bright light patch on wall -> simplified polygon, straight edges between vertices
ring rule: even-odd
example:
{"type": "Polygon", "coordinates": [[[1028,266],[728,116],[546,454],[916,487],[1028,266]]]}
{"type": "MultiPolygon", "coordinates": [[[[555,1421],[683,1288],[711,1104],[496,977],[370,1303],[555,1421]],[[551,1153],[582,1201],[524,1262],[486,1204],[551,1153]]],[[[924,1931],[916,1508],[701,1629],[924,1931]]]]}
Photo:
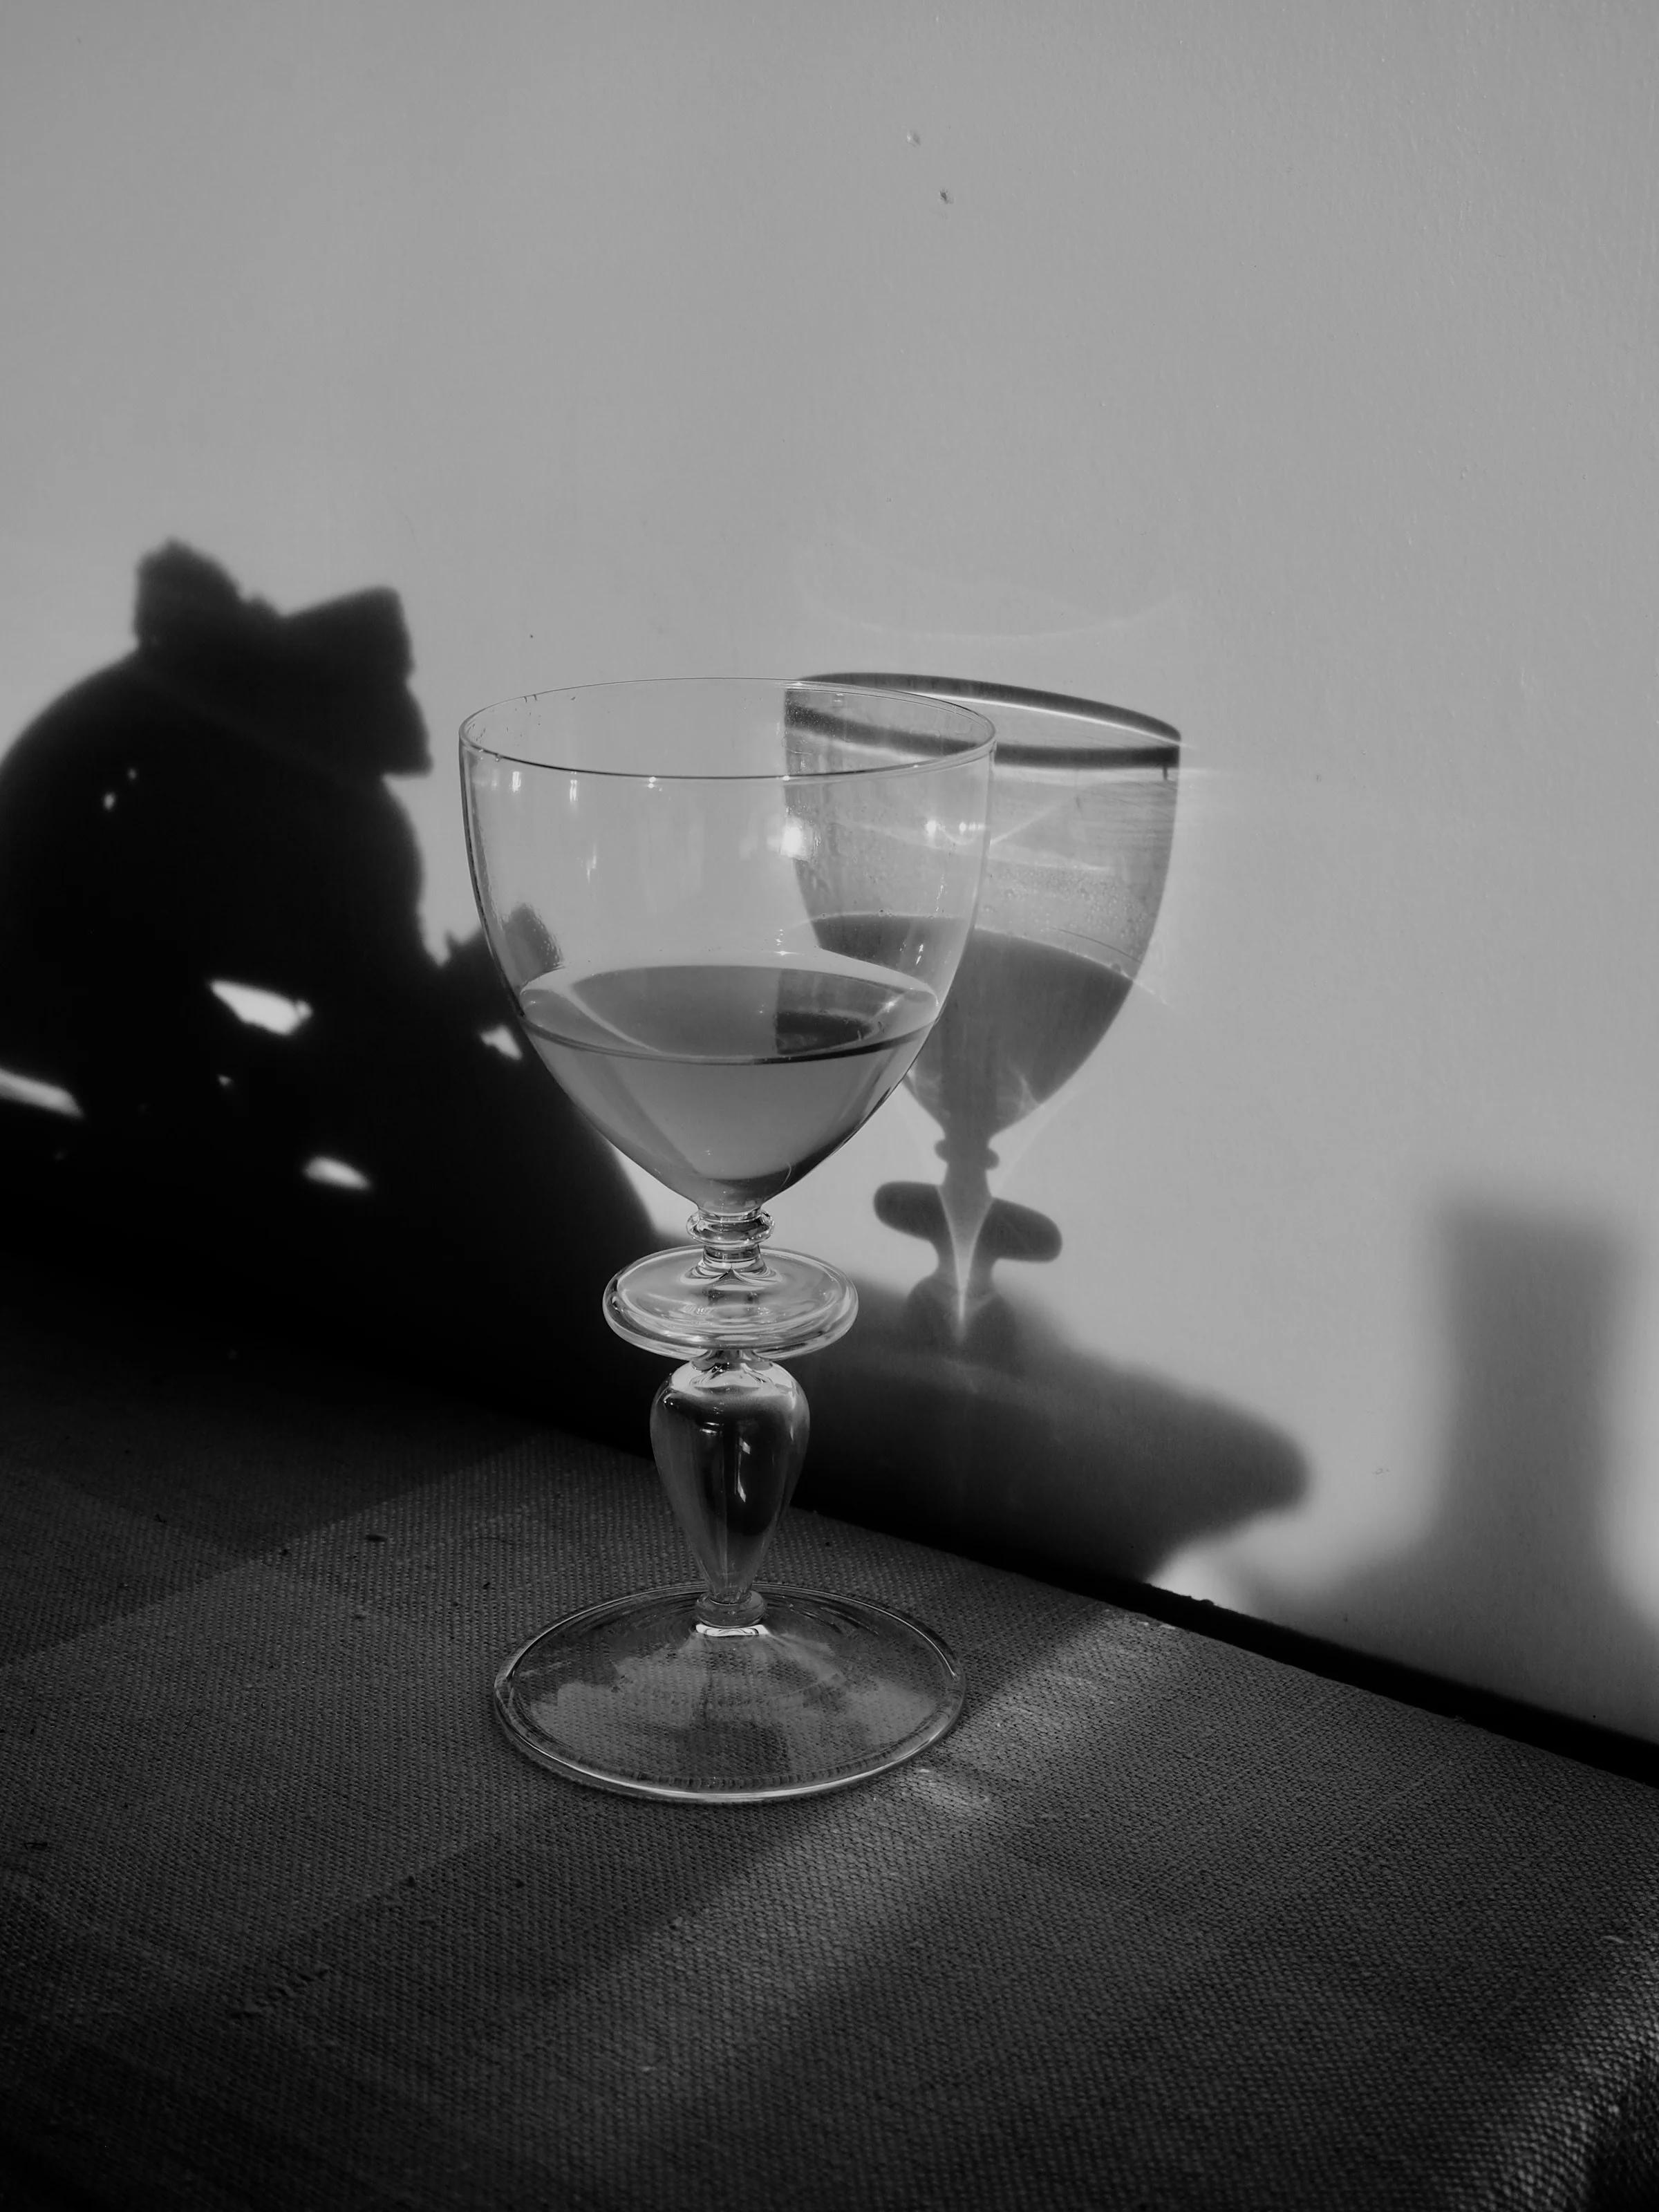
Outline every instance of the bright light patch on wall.
{"type": "Polygon", "coordinates": [[[214,994],[243,1023],[283,1036],[289,1035],[308,1018],[313,1010],[308,1004],[258,987],[215,979],[209,986],[214,994]]]}
{"type": "Polygon", "coordinates": [[[83,1118],[82,1109],[71,1093],[57,1085],[0,1069],[0,1099],[76,1120],[83,1118]]]}
{"type": "Polygon", "coordinates": [[[519,1060],[523,1057],[522,1049],[515,1036],[504,1024],[481,1033],[481,1042],[510,1059],[519,1060]]]}
{"type": "Polygon", "coordinates": [[[306,1180],[325,1187],[356,1191],[368,1191],[371,1187],[369,1179],[349,1164],[330,1156],[318,1155],[305,1164],[301,1171],[306,1180]]]}

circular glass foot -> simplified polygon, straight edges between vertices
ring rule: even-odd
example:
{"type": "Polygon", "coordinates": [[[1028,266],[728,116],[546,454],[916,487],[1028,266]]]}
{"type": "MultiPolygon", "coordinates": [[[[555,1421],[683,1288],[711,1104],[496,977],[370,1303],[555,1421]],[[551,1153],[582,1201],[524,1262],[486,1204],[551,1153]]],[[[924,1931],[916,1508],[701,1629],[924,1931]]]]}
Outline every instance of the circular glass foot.
{"type": "Polygon", "coordinates": [[[690,1246],[658,1252],[635,1262],[613,1278],[605,1293],[604,1311],[613,1331],[642,1348],[684,1354],[724,1350],[761,1350],[777,1357],[797,1356],[826,1346],[845,1334],[857,1315],[857,1294],[852,1284],[837,1270],[805,1255],[782,1250],[768,1251],[751,1265],[709,1272],[702,1247],[690,1246]]]}
{"type": "Polygon", "coordinates": [[[503,1666],[494,1684],[496,1711],[512,1741],[528,1756],[580,1782],[631,1795],[704,1802],[739,1802],[805,1796],[846,1786],[903,1762],[939,1739],[962,1706],[963,1677],[945,1645],[905,1614],[872,1601],[768,1587],[762,1618],[713,1629],[698,1622],[702,1591],[691,1589],[633,1595],[580,1611],[539,1633],[503,1666]]]}

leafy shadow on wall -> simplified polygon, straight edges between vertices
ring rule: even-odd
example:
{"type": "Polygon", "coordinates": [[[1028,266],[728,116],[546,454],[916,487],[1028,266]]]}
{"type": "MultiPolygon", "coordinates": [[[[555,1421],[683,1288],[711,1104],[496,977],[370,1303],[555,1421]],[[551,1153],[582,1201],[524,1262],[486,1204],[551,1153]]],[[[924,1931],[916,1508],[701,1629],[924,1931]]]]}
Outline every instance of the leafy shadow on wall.
{"type": "Polygon", "coordinates": [[[65,693],[19,737],[0,763],[0,1171],[9,1237],[36,1239],[86,1268],[123,1271],[158,1291],[260,1310],[307,1335],[415,1364],[496,1396],[557,1407],[570,1426],[641,1441],[646,1362],[612,1338],[598,1315],[596,1285],[650,1243],[650,1228],[614,1158],[520,1051],[481,936],[434,960],[419,931],[420,856],[407,817],[385,779],[430,768],[399,603],[390,590],[368,591],[285,617],[243,597],[215,562],[174,544],[139,564],[133,653],[65,693]]]}

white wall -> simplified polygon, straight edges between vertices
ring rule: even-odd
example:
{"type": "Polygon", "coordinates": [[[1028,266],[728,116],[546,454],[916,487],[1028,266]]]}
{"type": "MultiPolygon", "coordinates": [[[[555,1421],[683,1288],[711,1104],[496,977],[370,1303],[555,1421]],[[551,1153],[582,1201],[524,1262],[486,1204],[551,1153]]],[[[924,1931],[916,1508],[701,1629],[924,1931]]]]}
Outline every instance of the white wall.
{"type": "MultiPolygon", "coordinates": [[[[738,5],[10,0],[0,28],[0,732],[123,647],[136,556],[177,534],[284,607],[371,582],[403,593],[440,766],[406,794],[428,855],[428,936],[471,930],[447,732],[469,707],[515,690],[627,674],[917,665],[1119,700],[1180,724],[1189,764],[1164,915],[1142,993],[1069,1092],[1007,1152],[1000,1188],[1064,1223],[1066,1252],[1018,1285],[1079,1347],[1277,1425],[1306,1460],[1302,1499],[1166,1563],[1170,1584],[1659,1736],[1659,1194],[1656,1189],[1659,599],[1659,12],[1624,0],[1123,0],[738,5]]],[[[902,1100],[778,1213],[788,1235],[898,1289],[918,1255],[869,1215],[876,1182],[928,1170],[931,1127],[902,1100]]]]}

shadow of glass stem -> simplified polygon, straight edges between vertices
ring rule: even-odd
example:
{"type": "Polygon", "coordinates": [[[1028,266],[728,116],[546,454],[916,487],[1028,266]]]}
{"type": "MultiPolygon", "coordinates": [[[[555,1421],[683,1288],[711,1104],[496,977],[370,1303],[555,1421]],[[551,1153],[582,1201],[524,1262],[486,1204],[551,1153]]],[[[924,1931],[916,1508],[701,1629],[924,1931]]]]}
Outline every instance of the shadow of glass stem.
{"type": "Polygon", "coordinates": [[[993,1290],[992,1272],[1000,1260],[1042,1263],[1057,1259],[1063,1242],[1057,1224],[1039,1211],[990,1195],[982,1167],[973,1178],[960,1177],[953,1166],[943,1188],[914,1182],[882,1184],[875,1193],[874,1209],[883,1225],[933,1243],[937,1256],[935,1272],[915,1285],[905,1304],[906,1330],[915,1343],[959,1352],[967,1357],[1008,1356],[1014,1346],[1013,1310],[993,1290]],[[952,1180],[971,1182],[965,1204],[952,1205],[952,1180]],[[971,1237],[964,1239],[961,1230],[964,1218],[972,1224],[971,1237]]]}

